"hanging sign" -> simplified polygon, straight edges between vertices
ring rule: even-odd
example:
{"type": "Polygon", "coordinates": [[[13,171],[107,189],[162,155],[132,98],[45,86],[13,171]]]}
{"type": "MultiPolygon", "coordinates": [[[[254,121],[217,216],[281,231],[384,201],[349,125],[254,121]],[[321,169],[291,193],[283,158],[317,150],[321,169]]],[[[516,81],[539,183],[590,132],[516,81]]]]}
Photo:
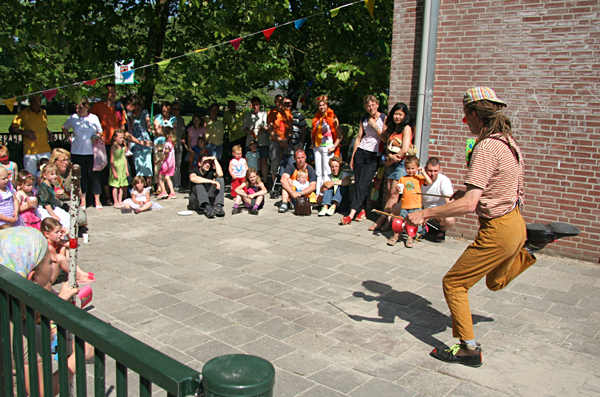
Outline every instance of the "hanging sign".
{"type": "Polygon", "coordinates": [[[127,61],[116,61],[114,65],[115,65],[115,84],[135,84],[134,77],[134,72],[127,73],[134,68],[134,61],[132,60],[127,61]]]}

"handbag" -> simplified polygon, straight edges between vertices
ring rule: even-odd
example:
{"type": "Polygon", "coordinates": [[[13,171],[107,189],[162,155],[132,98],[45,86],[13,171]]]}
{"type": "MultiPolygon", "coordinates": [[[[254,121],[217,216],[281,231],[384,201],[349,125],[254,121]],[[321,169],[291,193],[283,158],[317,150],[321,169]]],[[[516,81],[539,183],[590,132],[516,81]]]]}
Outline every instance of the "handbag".
{"type": "Polygon", "coordinates": [[[301,196],[297,198],[296,197],[295,215],[300,216],[310,216],[312,211],[310,202],[308,197],[302,196],[301,196]]]}
{"type": "Polygon", "coordinates": [[[102,139],[95,139],[93,145],[94,158],[93,161],[93,171],[101,171],[105,168],[108,163],[107,155],[104,143],[102,139]]]}

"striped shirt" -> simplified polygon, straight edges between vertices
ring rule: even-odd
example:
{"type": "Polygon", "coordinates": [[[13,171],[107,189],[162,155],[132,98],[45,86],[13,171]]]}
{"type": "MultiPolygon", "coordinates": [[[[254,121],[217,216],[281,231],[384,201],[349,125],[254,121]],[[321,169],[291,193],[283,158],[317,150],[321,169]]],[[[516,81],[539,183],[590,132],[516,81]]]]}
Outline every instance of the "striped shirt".
{"type": "Polygon", "coordinates": [[[501,134],[493,134],[492,137],[497,139],[486,138],[474,147],[467,175],[464,183],[484,190],[476,209],[477,216],[488,218],[496,218],[511,212],[518,203],[521,207],[524,202],[524,164],[521,152],[513,138],[509,138],[511,145],[518,152],[519,162],[515,157],[501,134]]]}

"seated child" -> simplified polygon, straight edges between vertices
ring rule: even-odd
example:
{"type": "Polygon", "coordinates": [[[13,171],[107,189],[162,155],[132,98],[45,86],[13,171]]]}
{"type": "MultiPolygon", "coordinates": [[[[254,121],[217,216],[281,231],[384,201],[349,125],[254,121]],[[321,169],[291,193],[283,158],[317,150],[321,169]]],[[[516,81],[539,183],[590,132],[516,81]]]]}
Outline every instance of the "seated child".
{"type": "Polygon", "coordinates": [[[246,161],[242,156],[242,149],[240,145],[237,145],[232,148],[232,158],[229,164],[229,172],[231,176],[232,180],[231,185],[231,197],[234,198],[237,196],[236,189],[244,182],[248,168],[246,161]]]}
{"type": "Polygon", "coordinates": [[[123,201],[124,206],[121,212],[124,213],[129,213],[133,212],[136,214],[154,209],[155,210],[159,210],[163,208],[162,206],[155,202],[150,201],[150,187],[145,187],[145,178],[142,176],[136,176],[133,180],[133,184],[134,188],[130,191],[131,197],[123,201]]]}
{"type": "Polygon", "coordinates": [[[3,145],[0,145],[0,166],[6,169],[8,173],[9,180],[13,185],[13,187],[16,187],[16,177],[18,173],[18,167],[16,163],[9,160],[9,151],[7,147],[3,145]]]}
{"type": "Polygon", "coordinates": [[[36,197],[36,192],[33,187],[35,179],[33,175],[26,170],[22,170],[17,177],[17,187],[18,189],[16,194],[19,204],[19,211],[21,218],[25,224],[27,226],[35,228],[39,230],[41,220],[36,211],[38,205],[38,201],[36,197]]]}
{"type": "Polygon", "coordinates": [[[24,226],[23,222],[19,216],[19,203],[13,186],[9,179],[8,171],[4,167],[0,167],[0,226],[2,229],[13,226],[24,226]]]}
{"type": "Polygon", "coordinates": [[[53,218],[61,223],[68,232],[70,225],[70,217],[68,213],[61,208],[61,202],[56,198],[53,183],[58,179],[57,168],[54,164],[47,164],[42,166],[41,172],[42,174],[42,182],[39,187],[37,194],[38,202],[38,211],[39,215],[42,220],[49,217],[53,218]]]}
{"type": "MultiPolygon", "coordinates": [[[[432,182],[431,178],[425,173],[422,167],[419,167],[419,159],[415,156],[407,156],[405,159],[405,167],[407,175],[400,178],[397,187],[398,191],[401,196],[401,201],[392,207],[392,213],[400,216],[404,218],[410,213],[420,210],[422,206],[422,202],[421,195],[416,193],[421,193],[421,185],[430,185],[432,182]]],[[[388,245],[392,246],[395,245],[399,237],[399,233],[395,233],[388,241],[388,245]]],[[[409,235],[404,245],[408,248],[413,248],[413,238],[409,235]]],[[[418,234],[421,232],[421,226],[419,226],[418,234]]]]}
{"type": "Polygon", "coordinates": [[[267,194],[267,190],[264,184],[261,180],[256,169],[254,168],[249,168],[247,172],[243,183],[235,189],[237,194],[235,199],[235,203],[231,214],[237,214],[241,212],[240,204],[244,204],[248,208],[250,208],[249,213],[254,215],[258,215],[259,211],[264,205],[264,195],[267,194]]]}
{"type": "Polygon", "coordinates": [[[258,152],[258,144],[256,140],[252,140],[249,145],[249,149],[250,149],[246,154],[246,160],[248,168],[253,168],[257,170],[259,169],[259,162],[260,156],[258,152]]]}
{"type": "MultiPolygon", "coordinates": [[[[308,169],[302,169],[297,171],[297,176],[295,180],[293,180],[292,185],[294,191],[302,193],[302,191],[306,189],[310,186],[310,182],[308,180],[309,176],[308,175],[308,169]]],[[[310,203],[316,203],[316,196],[315,192],[311,192],[308,196],[310,203]]],[[[302,195],[306,196],[305,194],[302,195]]]]}
{"type": "MultiPolygon", "coordinates": [[[[69,270],[68,255],[67,249],[65,244],[69,241],[65,239],[66,235],[59,222],[52,218],[46,218],[41,222],[40,229],[48,241],[48,249],[51,255],[52,271],[51,279],[52,283],[56,282],[61,271],[68,274],[69,270]]],[[[81,270],[79,266],[76,267],[76,279],[77,283],[89,284],[95,282],[95,275],[91,272],[88,273],[81,270]]]]}

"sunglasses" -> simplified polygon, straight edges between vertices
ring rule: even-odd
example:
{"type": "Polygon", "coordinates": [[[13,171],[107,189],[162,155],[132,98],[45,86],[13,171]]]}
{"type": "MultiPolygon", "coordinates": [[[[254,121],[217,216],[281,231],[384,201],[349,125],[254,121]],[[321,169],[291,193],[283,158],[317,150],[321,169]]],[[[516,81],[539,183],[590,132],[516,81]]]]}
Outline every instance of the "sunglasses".
{"type": "Polygon", "coordinates": [[[286,106],[290,105],[291,107],[292,103],[290,102],[284,102],[283,105],[286,106]]]}

